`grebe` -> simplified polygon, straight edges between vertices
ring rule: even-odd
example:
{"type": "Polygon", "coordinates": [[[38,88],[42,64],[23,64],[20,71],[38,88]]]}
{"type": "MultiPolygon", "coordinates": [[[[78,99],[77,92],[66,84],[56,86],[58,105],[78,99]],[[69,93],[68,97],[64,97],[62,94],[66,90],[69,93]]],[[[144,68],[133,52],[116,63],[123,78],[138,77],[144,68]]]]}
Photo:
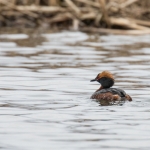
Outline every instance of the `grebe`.
{"type": "Polygon", "coordinates": [[[125,100],[132,101],[132,98],[128,95],[126,94],[124,90],[116,88],[111,88],[114,84],[114,78],[112,74],[108,71],[103,71],[103,72],[98,74],[95,79],[91,80],[91,82],[96,81],[100,83],[101,85],[99,89],[95,91],[91,97],[91,99],[103,100],[110,101],[118,101],[125,100]]]}

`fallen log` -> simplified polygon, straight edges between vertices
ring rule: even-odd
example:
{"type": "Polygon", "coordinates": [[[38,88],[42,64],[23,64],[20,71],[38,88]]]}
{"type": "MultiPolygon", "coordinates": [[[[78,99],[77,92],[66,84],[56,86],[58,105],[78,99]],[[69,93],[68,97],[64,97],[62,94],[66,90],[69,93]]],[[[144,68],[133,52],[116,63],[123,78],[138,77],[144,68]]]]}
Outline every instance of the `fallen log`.
{"type": "Polygon", "coordinates": [[[66,12],[66,9],[62,8],[63,7],[53,6],[37,6],[34,5],[30,6],[16,6],[15,9],[19,11],[20,11],[24,12],[22,11],[27,11],[32,12],[30,11],[37,12],[43,12],[47,13],[45,12],[51,13],[62,12],[66,12]]]}
{"type": "Polygon", "coordinates": [[[133,22],[134,22],[139,25],[150,27],[150,21],[146,21],[135,19],[129,18],[127,19],[133,22]]]}
{"type": "Polygon", "coordinates": [[[123,18],[115,18],[111,17],[110,19],[109,17],[110,24],[113,25],[121,26],[129,29],[142,30],[149,30],[149,28],[147,27],[136,24],[134,21],[131,21],[127,19],[123,18]]]}
{"type": "Polygon", "coordinates": [[[114,29],[99,28],[95,28],[91,27],[90,28],[86,27],[82,27],[81,29],[80,27],[80,31],[85,32],[93,33],[108,34],[117,34],[122,35],[120,34],[129,35],[139,35],[146,34],[150,34],[150,29],[148,30],[128,30],[114,29]]]}

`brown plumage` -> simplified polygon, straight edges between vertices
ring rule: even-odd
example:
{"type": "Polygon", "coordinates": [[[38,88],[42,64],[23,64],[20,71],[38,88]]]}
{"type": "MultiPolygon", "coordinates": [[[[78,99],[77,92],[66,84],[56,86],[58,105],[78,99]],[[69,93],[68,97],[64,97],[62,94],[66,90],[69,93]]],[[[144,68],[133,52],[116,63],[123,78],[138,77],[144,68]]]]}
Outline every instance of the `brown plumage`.
{"type": "Polygon", "coordinates": [[[114,95],[110,92],[103,93],[99,94],[98,92],[96,93],[94,93],[91,97],[91,99],[96,99],[107,100],[111,101],[116,100],[121,100],[121,97],[120,96],[116,94],[117,95],[114,95]]]}
{"type": "Polygon", "coordinates": [[[101,85],[99,89],[94,93],[93,94],[91,97],[91,99],[105,100],[108,101],[118,101],[125,100],[132,101],[132,98],[128,95],[126,94],[124,90],[116,88],[111,88],[114,84],[114,78],[112,74],[108,71],[103,71],[103,72],[98,74],[95,79],[91,80],[91,82],[94,81],[96,81],[100,83],[101,85]]]}
{"type": "Polygon", "coordinates": [[[127,100],[132,101],[132,99],[127,93],[126,96],[125,96],[127,100]]]}
{"type": "Polygon", "coordinates": [[[114,78],[112,74],[108,71],[103,71],[103,72],[98,74],[96,78],[99,79],[103,77],[105,77],[110,78],[114,80],[114,78]]]}

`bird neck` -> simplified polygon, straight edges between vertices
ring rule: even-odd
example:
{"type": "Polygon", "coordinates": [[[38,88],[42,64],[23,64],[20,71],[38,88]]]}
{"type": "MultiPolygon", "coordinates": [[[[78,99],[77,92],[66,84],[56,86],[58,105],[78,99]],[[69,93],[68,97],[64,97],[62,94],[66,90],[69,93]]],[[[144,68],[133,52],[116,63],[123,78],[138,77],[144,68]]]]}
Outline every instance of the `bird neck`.
{"type": "Polygon", "coordinates": [[[96,90],[96,92],[101,90],[102,88],[103,90],[103,86],[100,86],[100,88],[96,90]]]}
{"type": "Polygon", "coordinates": [[[103,77],[98,80],[98,81],[101,85],[103,88],[109,88],[113,86],[114,84],[114,79],[106,77],[103,77]]]}

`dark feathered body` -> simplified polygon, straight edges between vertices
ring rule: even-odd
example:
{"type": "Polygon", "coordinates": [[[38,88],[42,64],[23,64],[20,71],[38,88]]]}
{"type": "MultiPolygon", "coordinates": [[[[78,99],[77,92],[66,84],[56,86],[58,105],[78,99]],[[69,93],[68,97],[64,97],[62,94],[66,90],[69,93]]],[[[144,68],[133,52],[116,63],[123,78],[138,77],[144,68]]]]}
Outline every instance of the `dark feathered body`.
{"type": "Polygon", "coordinates": [[[126,94],[124,90],[119,89],[115,88],[104,88],[106,89],[101,89],[99,90],[94,93],[93,94],[91,97],[91,99],[96,99],[107,100],[111,100],[109,101],[113,100],[111,101],[116,100],[127,100],[132,101],[132,98],[128,95],[126,94]]]}

